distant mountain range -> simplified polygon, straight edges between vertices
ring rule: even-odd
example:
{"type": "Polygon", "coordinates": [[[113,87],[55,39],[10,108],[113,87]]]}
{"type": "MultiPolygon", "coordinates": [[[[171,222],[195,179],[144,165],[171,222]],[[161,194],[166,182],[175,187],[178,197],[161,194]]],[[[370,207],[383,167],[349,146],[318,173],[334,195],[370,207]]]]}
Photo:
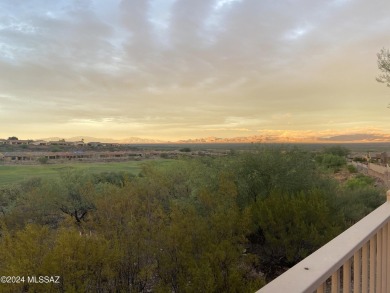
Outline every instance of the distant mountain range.
{"type": "MultiPolygon", "coordinates": [[[[64,139],[67,141],[80,141],[82,140],[87,143],[90,142],[116,143],[125,144],[149,144],[172,143],[188,144],[209,143],[249,143],[272,142],[279,142],[279,140],[268,137],[262,136],[235,137],[231,138],[223,138],[211,136],[212,137],[199,138],[183,140],[173,141],[168,141],[152,139],[136,137],[132,137],[121,139],[104,138],[100,138],[85,136],[77,136],[64,139]]],[[[50,137],[48,138],[43,138],[40,140],[49,141],[58,141],[65,138],[60,137],[50,137]]]]}
{"type": "MultiPolygon", "coordinates": [[[[117,140],[119,139],[105,138],[100,138],[85,136],[77,136],[75,137],[65,138],[66,142],[67,141],[82,141],[82,140],[87,143],[92,142],[114,143],[127,144],[139,144],[146,143],[144,144],[152,143],[150,144],[157,143],[167,143],[167,141],[158,140],[135,137],[131,137],[123,139],[117,140]]],[[[51,137],[47,138],[43,138],[39,140],[50,141],[58,141],[64,138],[60,137],[51,137]]]]}
{"type": "Polygon", "coordinates": [[[347,142],[355,141],[372,142],[377,142],[390,141],[390,136],[385,134],[347,134],[343,135],[339,135],[325,138],[319,138],[319,141],[324,142],[328,141],[347,142]]]}
{"type": "MultiPolygon", "coordinates": [[[[309,142],[313,143],[346,142],[390,142],[390,136],[381,134],[372,134],[360,133],[362,134],[338,135],[330,137],[309,137],[305,138],[301,137],[298,138],[294,137],[285,137],[261,135],[247,136],[228,138],[222,138],[213,136],[209,137],[189,139],[173,141],[169,141],[136,137],[131,137],[122,139],[100,138],[85,136],[78,136],[64,139],[67,141],[80,141],[82,140],[87,143],[90,142],[115,143],[124,144],[161,144],[168,143],[191,144],[214,143],[298,143],[309,142]]],[[[42,138],[42,140],[49,141],[57,141],[65,138],[58,137],[50,137],[48,138],[42,138]]]]}
{"type": "MultiPolygon", "coordinates": [[[[198,138],[194,139],[182,140],[177,141],[177,143],[249,143],[264,142],[268,139],[266,137],[260,136],[239,137],[229,138],[222,138],[211,136],[213,137],[198,138]]],[[[270,142],[269,138],[267,142],[270,142]]]]}

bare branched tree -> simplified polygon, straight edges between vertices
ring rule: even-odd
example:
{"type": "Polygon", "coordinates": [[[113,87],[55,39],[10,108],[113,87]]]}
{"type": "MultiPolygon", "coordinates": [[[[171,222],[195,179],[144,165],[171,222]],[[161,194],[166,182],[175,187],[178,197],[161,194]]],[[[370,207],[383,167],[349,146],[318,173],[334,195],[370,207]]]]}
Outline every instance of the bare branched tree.
{"type": "Polygon", "coordinates": [[[377,60],[379,71],[380,69],[381,73],[376,79],[378,82],[382,83],[386,83],[386,85],[390,87],[390,53],[389,49],[382,48],[380,52],[378,53],[377,54],[378,60],[377,60]]]}

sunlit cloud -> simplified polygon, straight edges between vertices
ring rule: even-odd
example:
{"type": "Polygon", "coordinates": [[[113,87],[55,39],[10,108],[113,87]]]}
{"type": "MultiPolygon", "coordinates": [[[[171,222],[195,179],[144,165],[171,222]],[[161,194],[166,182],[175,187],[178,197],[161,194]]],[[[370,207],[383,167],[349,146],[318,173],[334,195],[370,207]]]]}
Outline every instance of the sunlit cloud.
{"type": "Polygon", "coordinates": [[[359,134],[372,134],[371,138],[385,137],[390,130],[390,116],[386,107],[389,102],[389,90],[376,83],[376,52],[383,47],[387,47],[390,3],[381,1],[339,0],[328,2],[308,1],[168,0],[135,1],[131,0],[93,1],[62,0],[54,1],[33,0],[26,1],[3,0],[0,5],[0,137],[17,136],[38,137],[93,134],[104,137],[154,136],[169,139],[207,136],[226,137],[269,134],[274,140],[284,138],[290,141],[310,138],[357,138],[359,134]],[[369,133],[369,127],[380,129],[369,133]]]}
{"type": "Polygon", "coordinates": [[[290,30],[286,33],[284,37],[289,40],[296,40],[302,37],[303,37],[309,33],[313,30],[313,26],[307,23],[300,25],[291,30],[290,30]]]}
{"type": "Polygon", "coordinates": [[[337,6],[345,5],[351,2],[352,1],[354,0],[334,0],[330,2],[332,3],[330,4],[337,6]]]}
{"type": "Polygon", "coordinates": [[[177,0],[157,0],[149,2],[148,20],[152,24],[154,32],[155,32],[154,37],[158,41],[160,45],[162,45],[166,47],[170,47],[169,29],[170,29],[172,14],[172,7],[177,0]]]}
{"type": "Polygon", "coordinates": [[[229,6],[236,2],[240,2],[243,0],[217,0],[215,5],[214,8],[215,10],[219,10],[227,6],[229,6]]]}

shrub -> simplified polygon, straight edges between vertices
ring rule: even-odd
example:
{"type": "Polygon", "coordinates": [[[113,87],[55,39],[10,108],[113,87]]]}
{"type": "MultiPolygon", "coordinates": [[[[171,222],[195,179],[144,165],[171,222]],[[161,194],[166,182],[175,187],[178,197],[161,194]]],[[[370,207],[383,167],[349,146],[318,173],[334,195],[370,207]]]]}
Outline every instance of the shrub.
{"type": "Polygon", "coordinates": [[[39,163],[43,164],[47,164],[48,162],[48,158],[46,157],[41,157],[38,159],[39,163]]]}
{"type": "Polygon", "coordinates": [[[347,168],[350,173],[357,173],[357,168],[356,167],[352,165],[348,165],[347,168]]]}
{"type": "Polygon", "coordinates": [[[189,147],[185,147],[183,148],[182,148],[178,151],[183,152],[191,152],[191,149],[189,147]]]}

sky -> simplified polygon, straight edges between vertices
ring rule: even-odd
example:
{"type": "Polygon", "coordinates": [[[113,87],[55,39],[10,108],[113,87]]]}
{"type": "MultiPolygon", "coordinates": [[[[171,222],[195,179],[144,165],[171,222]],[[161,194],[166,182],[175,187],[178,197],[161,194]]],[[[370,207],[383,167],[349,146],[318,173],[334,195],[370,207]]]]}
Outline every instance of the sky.
{"type": "Polygon", "coordinates": [[[0,0],[0,138],[16,136],[22,139],[35,139],[54,136],[58,137],[87,136],[121,139],[136,137],[164,140],[175,140],[214,136],[224,138],[254,136],[272,137],[276,140],[321,141],[371,141],[390,140],[390,89],[374,80],[379,73],[376,54],[383,48],[390,48],[390,1],[386,0],[155,0],[0,0]]]}

